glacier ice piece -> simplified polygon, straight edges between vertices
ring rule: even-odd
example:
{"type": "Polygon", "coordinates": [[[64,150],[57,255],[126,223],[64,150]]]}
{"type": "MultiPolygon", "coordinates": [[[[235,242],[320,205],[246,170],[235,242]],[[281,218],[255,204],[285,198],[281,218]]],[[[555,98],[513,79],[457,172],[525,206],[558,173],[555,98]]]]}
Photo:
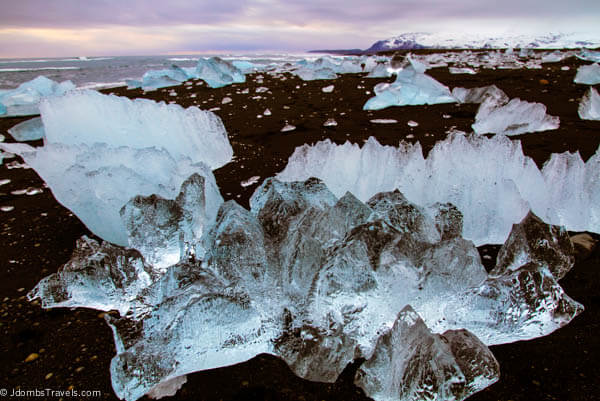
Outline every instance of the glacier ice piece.
{"type": "Polygon", "coordinates": [[[466,74],[473,75],[477,74],[477,72],[471,68],[467,67],[449,67],[449,72],[452,74],[466,74]]]}
{"type": "Polygon", "coordinates": [[[154,399],[161,399],[161,398],[174,396],[177,392],[187,381],[187,376],[183,375],[184,376],[178,376],[161,383],[154,387],[150,392],[146,394],[149,398],[154,399]]]}
{"type": "MultiPolygon", "coordinates": [[[[127,232],[119,214],[120,208],[134,196],[156,194],[164,198],[175,199],[184,180],[195,172],[206,178],[206,191],[211,192],[210,199],[221,198],[212,173],[205,163],[214,168],[231,160],[232,150],[221,120],[215,115],[193,107],[186,110],[179,106],[160,104],[145,100],[132,101],[128,99],[104,95],[91,91],[82,91],[45,101],[41,107],[46,136],[45,147],[33,148],[24,144],[2,144],[5,150],[11,149],[22,156],[38,173],[50,187],[57,200],[75,213],[92,232],[104,239],[123,246],[128,245],[127,232]]],[[[215,215],[218,205],[212,203],[214,210],[210,215],[215,215]]]]}
{"type": "Polygon", "coordinates": [[[587,49],[582,49],[580,53],[576,55],[579,59],[595,62],[600,62],[600,52],[587,49]]]}
{"type": "MultiPolygon", "coordinates": [[[[145,394],[179,387],[181,375],[245,361],[262,352],[281,356],[295,373],[307,379],[333,383],[348,363],[356,358],[367,358],[355,381],[377,400],[397,399],[398,394],[429,394],[434,397],[465,397],[497,380],[499,367],[487,347],[468,331],[475,332],[492,343],[544,335],[566,323],[580,311],[580,307],[566,296],[548,269],[553,261],[544,260],[545,252],[536,253],[539,263],[501,272],[498,277],[488,277],[473,243],[460,237],[461,214],[453,205],[440,203],[423,208],[409,202],[399,191],[377,193],[365,204],[349,192],[338,198],[317,178],[287,183],[268,177],[250,198],[250,212],[231,200],[221,204],[213,226],[192,237],[204,253],[188,253],[175,264],[165,269],[148,263],[138,251],[82,238],[71,260],[29,293],[30,299],[40,297],[44,307],[79,306],[119,310],[121,317],[105,316],[114,333],[117,354],[111,362],[112,385],[118,397],[134,401],[145,394]],[[505,305],[526,305],[526,313],[516,317],[505,305]],[[392,371],[393,375],[381,375],[381,370],[392,371]],[[433,386],[427,379],[435,376],[433,386]]],[[[199,177],[187,179],[178,198],[170,203],[153,196],[130,201],[134,215],[139,202],[158,209],[156,215],[133,220],[148,233],[153,225],[161,233],[137,236],[139,248],[153,245],[172,234],[176,236],[194,225],[167,209],[189,206],[191,214],[198,212],[199,177]]]]}
{"type": "Polygon", "coordinates": [[[40,101],[45,98],[49,98],[63,95],[68,92],[75,89],[75,85],[70,81],[66,81],[58,83],[49,79],[44,76],[40,76],[30,81],[24,83],[15,89],[0,93],[0,102],[5,113],[0,113],[0,117],[24,116],[40,114],[39,107],[40,101]]]}
{"type": "Polygon", "coordinates": [[[420,145],[403,143],[398,147],[382,146],[372,137],[362,147],[349,143],[336,145],[327,140],[297,148],[284,169],[276,176],[281,180],[288,181],[303,180],[309,177],[320,177],[337,197],[349,190],[364,202],[378,192],[399,189],[409,200],[423,206],[437,202],[449,202],[457,206],[464,216],[463,236],[479,245],[490,243],[504,243],[513,224],[522,220],[530,209],[546,222],[565,226],[568,230],[600,232],[600,213],[595,202],[600,199],[600,187],[597,181],[598,151],[586,164],[576,155],[555,155],[553,163],[547,163],[541,172],[530,158],[524,156],[519,142],[500,135],[489,137],[454,133],[435,145],[427,159],[423,158],[420,145]]]}
{"type": "Polygon", "coordinates": [[[302,67],[292,72],[304,81],[336,79],[338,76],[335,71],[329,68],[316,68],[302,67]]]}
{"type": "Polygon", "coordinates": [[[492,384],[498,380],[500,375],[499,365],[489,349],[471,333],[465,330],[451,331],[441,334],[433,334],[427,327],[421,317],[408,305],[399,314],[391,329],[378,339],[374,355],[361,365],[355,376],[355,383],[365,391],[366,395],[377,400],[423,400],[427,399],[454,400],[462,400],[492,384]]]}
{"type": "Polygon", "coordinates": [[[467,88],[457,87],[453,88],[452,95],[457,99],[459,103],[473,103],[480,104],[489,99],[499,105],[508,103],[509,99],[507,95],[500,89],[494,85],[481,87],[466,89],[467,88]]]}
{"type": "Polygon", "coordinates": [[[217,88],[232,84],[233,83],[241,83],[245,82],[245,75],[241,70],[231,63],[218,57],[213,57],[209,58],[200,58],[192,77],[203,79],[211,88],[217,88]]]}
{"type": "Polygon", "coordinates": [[[42,121],[40,117],[35,117],[35,118],[22,122],[14,126],[7,131],[16,141],[29,141],[38,140],[43,138],[45,134],[44,127],[42,121]]]}
{"type": "Polygon", "coordinates": [[[365,110],[378,110],[393,106],[415,105],[449,103],[457,102],[448,88],[431,77],[418,70],[411,64],[397,73],[397,77],[393,84],[381,83],[376,85],[374,91],[376,96],[369,99],[362,108],[365,110]]]}
{"type": "Polygon", "coordinates": [[[590,85],[595,85],[600,83],[600,64],[596,63],[592,63],[594,64],[580,66],[577,71],[574,81],[576,83],[590,85]]]}
{"type": "Polygon", "coordinates": [[[391,77],[392,75],[392,71],[390,65],[387,63],[382,62],[377,64],[375,67],[371,69],[369,73],[366,77],[369,78],[384,78],[391,77]]]}
{"type": "Polygon", "coordinates": [[[595,88],[590,87],[581,100],[578,109],[578,113],[581,119],[588,120],[600,120],[600,96],[595,88]]]}
{"type": "Polygon", "coordinates": [[[511,100],[505,104],[501,104],[497,99],[487,98],[480,106],[475,118],[475,122],[472,126],[473,130],[478,134],[490,133],[507,135],[509,136],[532,132],[551,130],[559,128],[560,121],[558,116],[551,116],[546,113],[546,106],[540,103],[532,103],[521,100],[517,98],[511,100]]]}
{"type": "Polygon", "coordinates": [[[201,110],[193,106],[186,109],[176,104],[157,103],[147,99],[130,99],[113,95],[105,95],[89,90],[73,91],[62,97],[49,99],[43,102],[40,107],[45,129],[47,142],[69,145],[107,143],[114,147],[125,146],[136,149],[149,147],[164,148],[175,158],[188,157],[194,162],[201,161],[213,168],[218,168],[229,162],[233,154],[224,125],[219,117],[213,113],[201,110]]]}

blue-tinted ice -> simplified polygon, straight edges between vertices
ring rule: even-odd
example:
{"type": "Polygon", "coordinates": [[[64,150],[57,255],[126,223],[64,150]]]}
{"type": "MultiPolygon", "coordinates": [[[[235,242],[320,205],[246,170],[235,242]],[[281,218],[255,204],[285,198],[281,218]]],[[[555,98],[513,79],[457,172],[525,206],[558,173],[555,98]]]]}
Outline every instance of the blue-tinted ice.
{"type": "Polygon", "coordinates": [[[40,114],[39,105],[42,99],[60,96],[71,90],[75,89],[75,85],[70,81],[66,81],[59,83],[53,81],[43,76],[38,77],[22,84],[16,89],[0,92],[0,117],[24,116],[40,114]]]}

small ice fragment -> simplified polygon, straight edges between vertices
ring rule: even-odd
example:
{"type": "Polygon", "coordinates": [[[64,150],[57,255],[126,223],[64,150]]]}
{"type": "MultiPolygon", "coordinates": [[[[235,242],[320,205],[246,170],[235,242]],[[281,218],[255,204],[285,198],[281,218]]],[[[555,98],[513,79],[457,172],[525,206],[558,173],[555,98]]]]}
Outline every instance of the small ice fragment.
{"type": "Polygon", "coordinates": [[[177,93],[174,91],[170,91],[169,94],[169,96],[177,96],[177,93]]]}
{"type": "Polygon", "coordinates": [[[259,114],[255,117],[258,119],[263,118],[263,115],[259,114]]]}
{"type": "Polygon", "coordinates": [[[270,116],[272,114],[270,110],[267,107],[263,113],[264,116],[270,116]]]}
{"type": "Polygon", "coordinates": [[[9,179],[1,179],[0,182],[0,186],[5,185],[11,182],[11,180],[9,179]]]}
{"type": "Polygon", "coordinates": [[[232,102],[232,98],[228,97],[225,97],[223,98],[221,103],[223,104],[227,104],[231,102],[232,102]]]}
{"type": "Polygon", "coordinates": [[[415,121],[411,120],[410,119],[407,123],[408,126],[413,127],[417,127],[419,124],[415,121]]]}
{"type": "Polygon", "coordinates": [[[326,93],[330,93],[333,92],[334,88],[334,85],[330,85],[322,88],[322,92],[326,93]]]}
{"type": "Polygon", "coordinates": [[[287,132],[292,131],[296,129],[296,126],[290,124],[286,124],[281,130],[281,132],[287,132]]]}
{"type": "Polygon", "coordinates": [[[41,188],[39,188],[29,187],[26,191],[26,195],[33,196],[31,195],[36,195],[44,192],[43,191],[41,188]]]}
{"type": "Polygon", "coordinates": [[[568,66],[562,66],[561,69],[562,71],[566,71],[570,70],[570,67],[568,66]]]}
{"type": "Polygon", "coordinates": [[[152,399],[161,399],[161,398],[174,396],[177,392],[187,381],[187,375],[182,375],[168,380],[160,383],[153,388],[147,394],[148,397],[152,399]]]}
{"type": "Polygon", "coordinates": [[[472,75],[476,74],[476,71],[471,68],[465,68],[449,67],[449,72],[452,74],[468,74],[472,75]]]}
{"type": "Polygon", "coordinates": [[[266,87],[261,87],[263,86],[256,88],[255,92],[258,93],[264,93],[268,91],[270,89],[266,87]]]}
{"type": "Polygon", "coordinates": [[[14,195],[22,195],[26,193],[27,191],[27,189],[20,189],[22,190],[17,190],[11,191],[11,194],[14,195]]]}
{"type": "Polygon", "coordinates": [[[338,124],[335,119],[331,118],[330,118],[324,122],[323,126],[327,127],[332,126],[337,126],[338,124]]]}
{"type": "Polygon", "coordinates": [[[406,135],[407,140],[408,139],[410,139],[414,138],[414,135],[413,134],[410,134],[406,135]]]}
{"type": "Polygon", "coordinates": [[[374,119],[370,120],[371,123],[380,124],[394,124],[398,122],[397,120],[393,119],[374,119]]]}
{"type": "Polygon", "coordinates": [[[581,119],[588,120],[600,120],[600,96],[595,88],[590,87],[583,97],[579,105],[578,109],[578,113],[581,119]]]}
{"type": "Polygon", "coordinates": [[[444,119],[448,119],[452,117],[450,116],[452,115],[444,114],[442,116],[444,119]]]}
{"type": "Polygon", "coordinates": [[[249,89],[247,88],[246,88],[239,93],[243,94],[247,94],[249,93],[249,89]]]}
{"type": "Polygon", "coordinates": [[[219,107],[214,107],[208,110],[211,112],[218,111],[222,109],[219,107]]]}
{"type": "Polygon", "coordinates": [[[1,205],[0,210],[4,212],[9,212],[13,210],[14,210],[14,206],[2,206],[1,205]]]}
{"type": "Polygon", "coordinates": [[[253,96],[252,99],[254,100],[258,100],[262,99],[262,96],[258,96],[260,95],[256,96],[253,96]]]}
{"type": "Polygon", "coordinates": [[[0,135],[0,142],[4,142],[5,138],[5,136],[1,134],[0,135]]]}
{"type": "Polygon", "coordinates": [[[243,187],[247,187],[257,183],[259,181],[260,177],[261,176],[253,176],[248,179],[241,182],[240,185],[243,187]]]}

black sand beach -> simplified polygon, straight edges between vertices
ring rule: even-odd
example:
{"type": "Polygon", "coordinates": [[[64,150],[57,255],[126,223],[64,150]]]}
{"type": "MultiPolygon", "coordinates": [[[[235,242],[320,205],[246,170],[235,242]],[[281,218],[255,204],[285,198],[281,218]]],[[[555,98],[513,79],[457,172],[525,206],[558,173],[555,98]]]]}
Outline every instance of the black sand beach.
{"type": "MultiPolygon", "coordinates": [[[[478,105],[447,105],[394,107],[378,111],[363,111],[362,107],[376,83],[391,80],[366,78],[359,74],[344,75],[335,80],[305,82],[287,73],[284,80],[264,74],[248,75],[246,83],[211,89],[200,82],[146,93],[120,88],[105,91],[128,97],[143,97],[177,103],[185,107],[197,104],[201,109],[221,108],[215,111],[225,123],[236,161],[214,171],[224,199],[233,199],[247,207],[249,198],[258,184],[242,187],[239,182],[260,175],[260,181],[282,170],[295,147],[327,138],[339,143],[346,141],[361,143],[372,135],[385,144],[396,145],[402,140],[421,143],[425,154],[452,129],[470,131],[478,105]],[[397,124],[372,124],[371,119],[396,119],[397,124]],[[323,128],[323,122],[333,117],[339,125],[323,128]],[[286,123],[297,127],[293,131],[279,132],[286,123]],[[335,85],[333,93],[323,93],[321,88],[335,85]],[[419,123],[415,128],[407,126],[409,119],[419,123]],[[231,97],[231,103],[222,104],[223,97],[231,97]],[[272,115],[258,118],[268,108],[272,115]],[[256,93],[258,87],[266,87],[269,91],[256,93]],[[237,93],[247,87],[249,94],[237,93]]],[[[80,309],[42,310],[37,302],[29,303],[24,296],[42,278],[54,272],[68,260],[77,238],[89,232],[70,212],[57,203],[48,189],[37,195],[12,195],[12,191],[43,186],[43,182],[32,169],[14,168],[15,159],[4,159],[0,172],[0,179],[11,179],[10,183],[0,186],[0,206],[15,206],[11,212],[0,212],[0,315],[1,385],[10,395],[14,389],[99,390],[102,396],[81,399],[115,399],[110,380],[110,361],[115,353],[111,331],[99,311],[80,309]]],[[[469,399],[476,400],[595,400],[600,397],[600,337],[600,252],[596,249],[590,256],[580,258],[573,269],[561,282],[567,294],[584,305],[586,310],[567,326],[544,338],[491,347],[502,368],[500,381],[469,399]]],[[[559,63],[544,64],[541,70],[481,70],[477,75],[451,75],[446,68],[434,68],[426,73],[448,86],[476,87],[495,84],[509,96],[546,104],[549,114],[561,117],[560,129],[518,136],[525,152],[541,167],[552,152],[579,151],[584,161],[593,155],[600,143],[600,121],[582,121],[577,114],[578,102],[588,87],[572,83],[578,65],[588,64],[573,57],[559,63]]],[[[335,384],[314,383],[297,378],[282,361],[267,355],[259,355],[250,361],[230,367],[192,374],[173,400],[362,400],[367,398],[353,383],[354,366],[349,366],[335,384]]],[[[0,118],[0,133],[11,139],[6,130],[27,118],[0,118]]],[[[495,257],[498,246],[480,247],[480,252],[495,257]]]]}

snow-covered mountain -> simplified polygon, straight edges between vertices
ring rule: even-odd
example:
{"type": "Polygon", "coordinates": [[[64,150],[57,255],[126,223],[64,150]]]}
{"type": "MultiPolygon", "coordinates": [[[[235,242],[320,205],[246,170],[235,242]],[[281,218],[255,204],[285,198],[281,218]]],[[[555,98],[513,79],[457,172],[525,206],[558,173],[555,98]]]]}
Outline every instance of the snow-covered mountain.
{"type": "Polygon", "coordinates": [[[370,52],[406,49],[437,48],[470,48],[474,49],[489,48],[531,48],[548,49],[571,48],[593,48],[600,47],[600,38],[590,38],[591,35],[557,33],[534,36],[521,35],[515,36],[479,37],[471,34],[425,33],[405,33],[398,36],[376,42],[366,51],[370,52]]]}

